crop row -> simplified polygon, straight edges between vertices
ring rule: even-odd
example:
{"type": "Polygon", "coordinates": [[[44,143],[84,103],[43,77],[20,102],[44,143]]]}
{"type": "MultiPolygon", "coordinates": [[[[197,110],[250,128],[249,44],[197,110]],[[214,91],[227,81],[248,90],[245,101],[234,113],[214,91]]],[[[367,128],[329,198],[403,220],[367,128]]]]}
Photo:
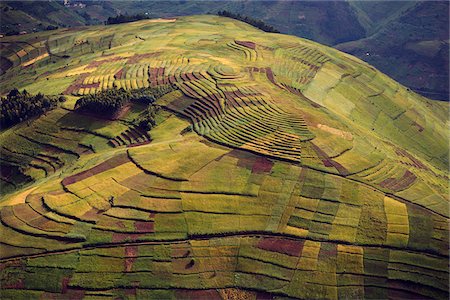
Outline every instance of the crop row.
{"type": "Polygon", "coordinates": [[[142,145],[151,141],[150,137],[147,132],[145,132],[142,130],[136,127],[130,127],[130,128],[123,132],[119,135],[114,138],[109,140],[109,143],[114,147],[122,146],[124,145],[129,146],[138,145],[142,145]]]}
{"type": "MultiPolygon", "coordinates": [[[[25,289],[45,291],[49,293],[73,295],[78,290],[78,296],[86,296],[94,291],[116,295],[118,286],[126,293],[138,295],[167,295],[171,292],[179,296],[215,296],[209,289],[221,289],[228,286],[234,286],[243,289],[255,289],[263,293],[269,293],[275,288],[280,295],[299,298],[328,298],[333,299],[354,297],[363,298],[411,297],[444,298],[448,287],[448,271],[443,258],[399,250],[356,246],[281,237],[255,237],[249,236],[238,238],[212,238],[208,240],[196,240],[148,245],[133,245],[73,251],[67,254],[57,254],[34,258],[3,266],[7,270],[11,270],[5,290],[11,295],[25,289]],[[45,270],[49,271],[46,280],[39,280],[45,270]],[[163,288],[166,292],[155,292],[163,288]],[[205,289],[202,293],[195,289],[205,289]]],[[[235,295],[245,295],[234,290],[235,295]]]]}
{"type": "Polygon", "coordinates": [[[227,46],[234,50],[236,50],[242,53],[243,53],[245,59],[251,62],[256,62],[258,59],[258,54],[256,50],[248,45],[248,43],[236,41],[232,41],[232,42],[227,43],[227,46]]]}

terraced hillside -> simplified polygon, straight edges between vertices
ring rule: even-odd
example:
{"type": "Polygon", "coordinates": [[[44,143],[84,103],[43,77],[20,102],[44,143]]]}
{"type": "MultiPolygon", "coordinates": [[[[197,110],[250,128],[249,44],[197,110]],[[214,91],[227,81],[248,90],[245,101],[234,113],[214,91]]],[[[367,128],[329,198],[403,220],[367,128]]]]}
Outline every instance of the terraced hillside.
{"type": "Polygon", "coordinates": [[[362,61],[333,49],[296,37],[265,33],[238,21],[212,16],[194,16],[175,19],[146,20],[122,25],[61,30],[3,39],[4,54],[13,63],[1,78],[3,93],[15,85],[31,93],[66,94],[70,100],[41,117],[1,132],[2,201],[0,239],[2,298],[22,299],[39,298],[179,298],[183,299],[338,298],[449,298],[448,245],[448,107],[413,93],[362,61]],[[134,127],[133,122],[146,108],[140,104],[130,104],[113,121],[74,111],[77,97],[112,88],[132,89],[161,86],[171,87],[157,102],[156,126],[148,133],[134,127]]]}

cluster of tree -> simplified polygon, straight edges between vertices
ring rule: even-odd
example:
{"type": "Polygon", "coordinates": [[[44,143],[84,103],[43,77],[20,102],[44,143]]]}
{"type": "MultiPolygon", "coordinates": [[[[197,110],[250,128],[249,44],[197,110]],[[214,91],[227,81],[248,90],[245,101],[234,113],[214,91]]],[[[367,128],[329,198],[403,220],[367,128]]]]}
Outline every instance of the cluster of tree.
{"type": "Polygon", "coordinates": [[[117,112],[126,104],[130,101],[131,96],[131,92],[121,88],[119,89],[112,89],[103,91],[93,94],[86,95],[78,99],[75,106],[75,109],[80,111],[92,113],[102,116],[112,116],[117,112]]]}
{"type": "Polygon", "coordinates": [[[266,32],[276,33],[280,33],[280,31],[279,31],[272,26],[265,23],[261,20],[255,19],[245,16],[243,16],[238,13],[236,14],[229,11],[223,10],[224,11],[220,11],[217,13],[220,17],[221,16],[232,18],[237,20],[242,21],[260,29],[266,32]]]}
{"type": "MultiPolygon", "coordinates": [[[[59,28],[59,27],[55,25],[51,25],[45,26],[41,23],[39,23],[36,28],[33,28],[33,32],[39,31],[54,30],[59,28]]],[[[9,29],[9,25],[5,25],[5,30],[7,30],[5,33],[6,36],[10,36],[22,34],[20,33],[23,32],[16,29],[17,28],[9,29]]],[[[63,27],[65,27],[64,25],[63,27]]],[[[30,33],[29,31],[28,33],[30,33]]]]}
{"type": "Polygon", "coordinates": [[[164,95],[176,89],[176,87],[171,85],[158,85],[160,86],[149,88],[147,88],[135,89],[131,91],[132,94],[131,101],[143,104],[151,104],[164,95]]]}
{"type": "Polygon", "coordinates": [[[114,17],[109,17],[105,23],[107,25],[125,23],[132,22],[145,19],[149,19],[149,17],[148,16],[143,14],[129,15],[125,14],[125,15],[120,14],[114,17]]]}
{"type": "Polygon", "coordinates": [[[138,118],[133,121],[134,125],[139,127],[144,130],[147,131],[151,130],[156,124],[155,117],[157,112],[159,111],[160,107],[159,105],[151,104],[149,104],[144,112],[141,113],[138,117],[138,118]]]}
{"type": "Polygon", "coordinates": [[[31,95],[25,89],[21,92],[15,88],[10,91],[6,97],[0,97],[0,127],[4,129],[34,117],[44,114],[44,113],[57,107],[57,103],[65,101],[65,96],[58,97],[54,96],[46,96],[40,93],[36,95],[31,95]]]}
{"type": "Polygon", "coordinates": [[[86,112],[108,117],[112,116],[116,113],[125,105],[131,101],[149,105],[156,101],[160,97],[169,92],[174,90],[176,88],[170,85],[160,86],[153,88],[145,88],[130,90],[126,90],[122,88],[118,89],[115,88],[84,96],[78,99],[75,106],[75,109],[86,112]]]}
{"type": "Polygon", "coordinates": [[[59,28],[58,26],[52,25],[48,25],[45,30],[55,30],[59,28]]]}

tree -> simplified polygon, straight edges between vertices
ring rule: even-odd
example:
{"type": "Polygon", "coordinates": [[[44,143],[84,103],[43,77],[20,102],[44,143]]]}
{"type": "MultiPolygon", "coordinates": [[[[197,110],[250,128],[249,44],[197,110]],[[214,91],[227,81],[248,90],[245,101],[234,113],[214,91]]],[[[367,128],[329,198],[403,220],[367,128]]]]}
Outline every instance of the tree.
{"type": "Polygon", "coordinates": [[[34,96],[30,94],[25,90],[21,93],[16,87],[10,91],[6,97],[0,97],[0,124],[1,128],[6,128],[36,116],[38,116],[56,107],[57,105],[57,97],[46,96],[40,93],[34,96]]]}

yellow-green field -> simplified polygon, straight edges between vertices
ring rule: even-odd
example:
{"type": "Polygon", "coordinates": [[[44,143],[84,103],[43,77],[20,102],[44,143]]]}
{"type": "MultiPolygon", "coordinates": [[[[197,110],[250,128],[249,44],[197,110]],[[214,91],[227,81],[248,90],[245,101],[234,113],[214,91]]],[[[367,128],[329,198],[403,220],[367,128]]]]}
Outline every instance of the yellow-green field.
{"type": "Polygon", "coordinates": [[[45,115],[0,132],[1,153],[0,249],[1,297],[7,299],[53,298],[190,299],[257,299],[268,297],[284,299],[449,298],[448,246],[449,242],[448,105],[433,102],[410,91],[362,61],[331,48],[292,36],[264,33],[244,23],[215,16],[191,16],[168,20],[147,20],[119,25],[90,27],[2,38],[5,45],[2,55],[14,64],[1,78],[2,93],[15,86],[31,93],[68,94],[68,101],[45,115]],[[158,99],[157,126],[145,133],[131,123],[146,107],[134,104],[116,120],[105,120],[73,111],[77,97],[111,88],[134,89],[171,85],[176,89],[158,99]]]}

